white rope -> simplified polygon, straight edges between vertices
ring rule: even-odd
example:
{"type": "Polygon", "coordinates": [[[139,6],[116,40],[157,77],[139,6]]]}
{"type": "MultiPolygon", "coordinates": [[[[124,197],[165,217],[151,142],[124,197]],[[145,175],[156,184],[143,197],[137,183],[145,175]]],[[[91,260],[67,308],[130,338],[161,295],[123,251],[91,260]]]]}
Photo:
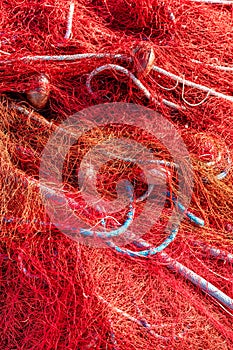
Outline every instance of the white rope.
{"type": "Polygon", "coordinates": [[[118,58],[122,58],[125,56],[121,54],[120,54],[98,53],[100,54],[94,53],[86,53],[84,54],[64,55],[43,56],[26,56],[19,59],[21,60],[36,61],[40,60],[45,61],[70,61],[93,58],[111,58],[115,59],[118,58]]]}
{"type": "Polygon", "coordinates": [[[212,64],[204,63],[200,61],[192,59],[191,62],[201,64],[215,69],[228,72],[233,72],[233,67],[229,67],[225,66],[217,65],[212,64]]]}
{"type": "Polygon", "coordinates": [[[124,55],[120,54],[100,53],[83,53],[85,54],[64,55],[46,55],[30,56],[26,56],[16,59],[0,61],[0,64],[10,64],[17,61],[26,61],[30,62],[31,61],[53,61],[51,62],[75,61],[85,59],[94,59],[92,58],[99,59],[105,58],[118,59],[127,60],[131,63],[132,59],[124,55]]]}
{"type": "Polygon", "coordinates": [[[161,68],[157,66],[153,66],[153,68],[152,69],[174,80],[178,81],[178,82],[190,87],[196,88],[218,98],[221,98],[227,101],[233,102],[233,96],[226,95],[218,92],[213,89],[207,87],[199,84],[197,84],[188,80],[186,80],[180,77],[161,68]]]}
{"type": "Polygon", "coordinates": [[[70,4],[69,13],[68,17],[67,28],[66,33],[64,37],[65,39],[69,39],[72,35],[72,25],[73,21],[74,9],[75,5],[73,1],[71,1],[70,4]]]}
{"type": "Polygon", "coordinates": [[[203,3],[210,4],[225,5],[233,5],[233,1],[229,0],[189,0],[192,2],[203,3]]]}
{"type": "MultiPolygon", "coordinates": [[[[127,60],[128,62],[132,62],[132,58],[122,54],[98,53],[83,53],[85,54],[63,55],[55,55],[25,56],[15,60],[0,61],[0,63],[5,63],[3,64],[11,63],[18,60],[23,61],[72,61],[84,59],[90,59],[95,58],[99,59],[106,58],[127,60]]],[[[174,80],[178,83],[181,83],[191,87],[196,88],[218,98],[221,98],[228,101],[233,102],[233,96],[226,95],[218,92],[210,88],[193,82],[185,79],[167,71],[157,66],[153,66],[152,69],[160,73],[169,77],[174,80]]],[[[89,79],[91,80],[93,76],[106,69],[111,69],[120,71],[124,74],[129,76],[132,80],[144,93],[148,98],[152,98],[150,93],[138,79],[130,72],[126,68],[116,65],[112,64],[108,64],[97,68],[90,74],[89,79]]],[[[233,67],[225,67],[221,66],[209,65],[210,66],[220,70],[233,71],[233,67]]],[[[173,108],[180,109],[181,107],[173,103],[163,99],[163,103],[173,108]]],[[[198,63],[202,64],[198,61],[192,60],[192,62],[198,63]]],[[[88,90],[91,90],[90,85],[88,90]]]]}
{"type": "Polygon", "coordinates": [[[187,101],[184,96],[184,94],[185,90],[184,92],[185,85],[183,81],[182,92],[182,98],[186,104],[187,104],[192,107],[195,107],[200,105],[206,101],[210,94],[210,90],[206,95],[200,102],[196,103],[193,104],[187,101]]]}
{"type": "MultiPolygon", "coordinates": [[[[90,94],[94,94],[93,93],[91,86],[91,81],[94,76],[99,73],[103,71],[108,69],[118,71],[124,74],[130,78],[134,83],[144,94],[147,98],[159,104],[159,103],[151,94],[141,82],[140,80],[135,77],[135,75],[125,68],[121,66],[113,64],[107,64],[102,66],[101,66],[93,70],[88,76],[86,83],[87,88],[90,94]]],[[[166,105],[173,108],[177,109],[181,109],[182,108],[178,105],[166,100],[167,99],[162,99],[162,102],[166,105]]]]}

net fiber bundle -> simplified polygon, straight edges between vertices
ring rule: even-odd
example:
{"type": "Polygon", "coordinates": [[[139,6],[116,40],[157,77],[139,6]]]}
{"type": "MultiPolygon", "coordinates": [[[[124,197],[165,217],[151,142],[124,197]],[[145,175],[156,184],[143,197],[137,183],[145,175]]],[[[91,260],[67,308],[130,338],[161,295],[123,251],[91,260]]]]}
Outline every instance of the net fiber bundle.
{"type": "Polygon", "coordinates": [[[233,36],[232,1],[189,0],[185,1],[121,0],[24,0],[4,1],[0,3],[1,18],[0,39],[0,175],[1,220],[0,241],[0,348],[8,350],[101,349],[123,350],[134,349],[193,349],[224,350],[233,349],[232,319],[233,315],[233,190],[231,164],[233,157],[232,139],[233,91],[232,81],[233,67],[232,46],[233,36]],[[188,163],[178,146],[176,150],[178,164],[165,144],[154,135],[161,125],[148,115],[160,116],[161,124],[166,120],[184,142],[192,167],[192,177],[179,178],[188,163]],[[53,141],[54,153],[50,155],[53,161],[40,170],[47,144],[57,132],[61,140],[72,144],[64,158],[61,187],[51,175],[59,173],[58,160],[64,156],[63,144],[53,141]],[[64,122],[75,113],[78,117],[80,136],[73,124],[66,128],[64,122]],[[73,213],[58,226],[52,218],[68,211],[73,213]],[[186,190],[191,193],[189,203],[186,194],[179,195],[180,179],[186,181],[186,190]],[[109,117],[108,125],[100,125],[94,114],[99,107],[99,119],[109,117]],[[86,224],[78,229],[73,225],[74,217],[86,224]],[[164,204],[159,217],[154,219],[163,196],[164,204]],[[118,203],[120,209],[111,213],[112,203],[118,203]],[[136,117],[126,111],[132,107],[136,117]],[[102,163],[96,174],[94,165],[102,163]]]}

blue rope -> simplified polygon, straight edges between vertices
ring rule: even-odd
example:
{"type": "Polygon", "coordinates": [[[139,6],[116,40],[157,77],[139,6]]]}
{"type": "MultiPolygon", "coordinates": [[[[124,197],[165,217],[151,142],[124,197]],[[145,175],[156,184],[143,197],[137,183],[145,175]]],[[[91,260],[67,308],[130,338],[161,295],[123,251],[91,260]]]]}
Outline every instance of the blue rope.
{"type": "MultiPolygon", "coordinates": [[[[185,214],[187,218],[189,218],[191,222],[192,222],[199,226],[204,226],[204,220],[198,217],[192,213],[187,210],[176,198],[173,194],[172,196],[172,200],[180,212],[185,214]]],[[[150,194],[152,192],[154,185],[149,185],[148,188],[148,190],[140,197],[136,200],[137,202],[145,200],[150,194]]],[[[171,197],[171,196],[170,192],[167,192],[167,197],[171,197]]]]}
{"type": "Polygon", "coordinates": [[[47,226],[52,225],[50,224],[52,223],[48,222],[41,221],[37,219],[31,220],[19,218],[15,218],[11,217],[9,218],[3,217],[2,222],[5,224],[10,224],[16,222],[14,223],[25,224],[38,224],[42,226],[47,226]]]}
{"type": "Polygon", "coordinates": [[[130,256],[131,257],[147,257],[159,253],[166,248],[169,244],[173,242],[178,232],[178,226],[174,226],[171,230],[170,234],[169,235],[160,245],[156,247],[152,247],[148,249],[140,251],[133,251],[128,249],[124,249],[114,244],[113,242],[107,241],[106,244],[115,250],[119,253],[130,256]]]}
{"type": "Polygon", "coordinates": [[[230,170],[230,168],[221,172],[216,176],[218,180],[221,180],[225,178],[228,174],[230,170]]]}
{"type": "MultiPolygon", "coordinates": [[[[112,154],[108,152],[106,152],[110,155],[114,156],[114,157],[125,161],[130,162],[141,164],[150,164],[165,165],[163,166],[178,168],[178,164],[158,159],[140,160],[135,159],[131,158],[126,158],[112,154]]],[[[190,212],[176,199],[174,195],[173,194],[172,199],[174,203],[180,211],[180,212],[185,214],[192,222],[199,226],[204,226],[204,220],[198,217],[190,212]]],[[[149,184],[148,189],[142,196],[137,199],[138,202],[144,200],[149,196],[153,189],[154,185],[149,184]]],[[[225,171],[216,176],[219,180],[222,175],[221,179],[224,177],[223,174],[227,174],[225,176],[228,174],[225,171]]],[[[170,197],[170,192],[167,192],[167,196],[170,197]]]]}
{"type": "MultiPolygon", "coordinates": [[[[127,217],[125,221],[122,226],[115,230],[112,230],[108,232],[104,231],[95,232],[95,231],[84,229],[80,229],[80,234],[86,237],[91,237],[96,236],[102,238],[110,238],[114,237],[119,236],[124,233],[128,229],[134,218],[135,210],[133,204],[133,188],[130,184],[126,185],[126,189],[127,195],[130,201],[129,210],[127,214],[127,217]]],[[[106,228],[106,223],[104,218],[102,218],[101,221],[102,225],[106,228]]]]}
{"type": "MultiPolygon", "coordinates": [[[[95,236],[101,238],[110,238],[114,237],[119,236],[125,232],[129,227],[133,220],[135,211],[133,204],[133,189],[131,185],[127,185],[126,187],[126,191],[130,201],[129,210],[127,214],[127,217],[123,225],[117,229],[116,230],[112,230],[108,232],[104,231],[95,231],[81,228],[79,232],[82,236],[87,237],[93,237],[95,236]]],[[[54,190],[49,188],[49,192],[45,186],[43,187],[47,190],[44,194],[45,197],[53,200],[59,203],[65,203],[65,199],[63,198],[62,194],[58,193],[54,190]]],[[[75,228],[70,227],[69,230],[74,232],[78,229],[74,227],[75,228]]],[[[102,218],[102,222],[103,224],[103,220],[102,218]]]]}
{"type": "Polygon", "coordinates": [[[175,204],[177,208],[180,212],[185,214],[190,220],[192,222],[199,226],[204,226],[204,220],[200,218],[199,218],[195,215],[187,210],[176,198],[174,195],[171,196],[170,192],[167,192],[167,196],[172,198],[173,203],[175,204]]]}
{"type": "MultiPolygon", "coordinates": [[[[131,257],[147,257],[159,253],[166,248],[169,244],[173,242],[178,232],[178,225],[173,225],[173,226],[169,235],[160,245],[156,247],[152,247],[149,245],[145,246],[145,240],[140,242],[144,242],[142,246],[140,247],[144,247],[148,248],[148,249],[140,251],[133,251],[129,249],[125,249],[120,247],[109,241],[105,243],[108,245],[119,253],[130,256],[131,257]]],[[[204,221],[193,214],[186,210],[184,206],[180,203],[177,200],[174,196],[172,196],[172,200],[176,205],[178,209],[188,217],[191,221],[200,226],[204,226],[204,221]]],[[[103,218],[102,223],[104,227],[105,223],[104,219],[103,218]]],[[[167,195],[170,196],[170,192],[167,192],[167,195]]],[[[120,229],[126,226],[125,225],[125,224],[120,228],[120,229]]],[[[133,221],[133,215],[131,218],[132,218],[133,221]]],[[[116,229],[114,232],[117,231],[116,229]]]]}
{"type": "MultiPolygon", "coordinates": [[[[110,232],[102,231],[96,232],[91,230],[81,229],[80,230],[80,234],[86,237],[91,237],[96,236],[102,238],[110,238],[118,236],[124,233],[128,228],[132,222],[134,217],[134,214],[135,210],[132,204],[129,205],[130,209],[127,215],[127,218],[124,223],[121,227],[115,230],[109,231],[110,232]]],[[[104,219],[102,219],[102,224],[104,223],[104,219]]]]}
{"type": "Polygon", "coordinates": [[[231,169],[231,162],[232,164],[230,154],[228,148],[227,150],[228,155],[227,159],[228,167],[224,168],[226,169],[224,170],[217,175],[216,177],[218,180],[222,180],[223,179],[227,176],[231,169]]]}

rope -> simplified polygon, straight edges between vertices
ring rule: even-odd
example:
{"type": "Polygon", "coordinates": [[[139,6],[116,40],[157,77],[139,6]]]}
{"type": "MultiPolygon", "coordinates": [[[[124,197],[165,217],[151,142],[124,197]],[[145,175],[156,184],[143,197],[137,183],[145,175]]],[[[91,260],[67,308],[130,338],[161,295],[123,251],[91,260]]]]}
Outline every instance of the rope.
{"type": "Polygon", "coordinates": [[[146,257],[154,255],[161,252],[163,250],[171,243],[174,241],[178,232],[178,226],[173,226],[170,231],[169,235],[160,245],[156,247],[152,247],[148,249],[140,251],[133,251],[129,249],[125,249],[120,247],[116,245],[112,242],[108,241],[106,242],[108,246],[109,246],[119,253],[135,258],[136,257],[146,257]]]}
{"type": "Polygon", "coordinates": [[[221,250],[217,248],[209,246],[201,242],[196,241],[192,243],[195,245],[193,246],[197,246],[201,247],[204,252],[209,254],[213,257],[218,258],[216,259],[222,260],[225,262],[233,263],[233,254],[231,254],[223,250],[221,250]]]}
{"type": "Polygon", "coordinates": [[[163,340],[167,340],[169,339],[168,337],[164,337],[158,334],[152,330],[152,327],[146,320],[142,319],[138,319],[130,315],[124,311],[114,306],[104,299],[102,296],[98,295],[97,294],[97,298],[109,307],[116,312],[120,314],[129,320],[133,322],[147,330],[151,335],[155,337],[163,340]]]}
{"type": "Polygon", "coordinates": [[[233,1],[229,0],[189,0],[192,2],[202,3],[205,4],[209,4],[224,5],[233,5],[233,1]]]}
{"type": "Polygon", "coordinates": [[[233,72],[233,67],[229,67],[225,66],[217,65],[212,64],[204,63],[200,61],[192,59],[191,62],[192,62],[204,65],[215,69],[224,71],[229,72],[233,72]]]}
{"type": "Polygon", "coordinates": [[[69,13],[68,17],[67,28],[66,33],[64,37],[65,39],[69,39],[72,35],[72,25],[73,21],[74,9],[75,5],[73,1],[71,1],[70,4],[69,13]]]}
{"type": "MultiPolygon", "coordinates": [[[[84,59],[90,59],[95,58],[99,59],[104,58],[119,59],[126,60],[131,63],[133,59],[123,54],[97,53],[84,53],[86,54],[62,55],[47,55],[29,56],[25,56],[15,60],[0,61],[0,63],[11,63],[18,60],[21,61],[72,61],[84,59]]],[[[188,80],[182,78],[159,67],[154,65],[152,68],[153,70],[165,75],[178,82],[194,88],[196,88],[218,98],[221,98],[228,101],[233,102],[233,97],[216,91],[215,90],[200,84],[197,84],[188,80]]],[[[90,82],[93,76],[107,69],[111,69],[119,71],[124,74],[129,76],[139,89],[143,91],[146,97],[151,98],[151,94],[137,78],[130,72],[126,68],[116,65],[112,64],[108,64],[97,68],[89,74],[87,81],[87,86],[88,90],[92,93],[90,82]]],[[[167,105],[171,107],[176,109],[180,109],[180,106],[164,99],[163,98],[162,102],[167,105]]],[[[232,71],[233,68],[224,67],[218,66],[213,66],[219,69],[232,71]]],[[[159,102],[154,99],[153,97],[154,102],[159,102]]],[[[192,62],[200,62],[194,60],[192,62]]]]}
{"type": "MultiPolygon", "coordinates": [[[[136,78],[134,74],[133,74],[127,69],[121,66],[113,64],[107,64],[102,66],[101,66],[93,70],[88,76],[86,83],[87,88],[90,94],[94,94],[93,93],[91,86],[91,81],[94,76],[101,72],[105,70],[113,70],[118,71],[129,77],[134,83],[144,94],[150,101],[150,99],[154,102],[160,104],[151,94],[147,88],[142,84],[140,80],[136,78]]],[[[162,102],[166,105],[172,108],[179,109],[183,108],[165,99],[162,99],[162,102]]]]}
{"type": "Polygon", "coordinates": [[[159,67],[157,66],[153,66],[153,70],[166,76],[174,80],[175,80],[184,85],[184,84],[190,87],[196,88],[209,94],[218,98],[221,98],[227,101],[233,102],[233,96],[229,96],[222,93],[220,93],[203,85],[197,84],[191,81],[187,80],[184,79],[159,67]]]}
{"type": "Polygon", "coordinates": [[[204,292],[216,299],[223,305],[231,310],[233,310],[233,299],[232,299],[223,292],[216,287],[205,279],[180,263],[173,259],[169,257],[166,253],[162,252],[160,255],[164,261],[168,264],[167,266],[169,269],[179,273],[185,278],[192,282],[195,285],[200,288],[204,292]]]}
{"type": "MultiPolygon", "coordinates": [[[[233,299],[232,299],[223,292],[216,287],[205,279],[193,271],[182,264],[171,258],[170,256],[163,252],[162,251],[159,255],[166,264],[166,267],[171,270],[177,272],[182,276],[190,281],[204,292],[211,296],[216,300],[217,300],[223,305],[231,310],[233,310],[233,299]]],[[[141,239],[140,240],[140,241],[133,243],[137,246],[143,247],[147,247],[147,249],[150,245],[145,241],[141,239]]]]}

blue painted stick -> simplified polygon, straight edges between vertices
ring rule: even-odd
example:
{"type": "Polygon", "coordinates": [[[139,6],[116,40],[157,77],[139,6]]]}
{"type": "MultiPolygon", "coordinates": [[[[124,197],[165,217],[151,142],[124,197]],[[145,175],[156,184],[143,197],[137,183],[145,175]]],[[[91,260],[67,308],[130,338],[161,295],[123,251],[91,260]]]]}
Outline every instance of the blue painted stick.
{"type": "MultiPolygon", "coordinates": [[[[159,255],[167,265],[166,264],[167,268],[171,270],[179,273],[185,278],[192,282],[195,285],[202,289],[201,290],[214,298],[218,301],[223,305],[231,310],[233,310],[233,299],[232,299],[223,292],[216,287],[205,279],[190,269],[170,257],[166,253],[162,252],[159,255]]],[[[133,243],[139,247],[145,247],[149,248],[150,244],[142,239],[133,243]]]]}
{"type": "Polygon", "coordinates": [[[212,247],[201,242],[196,241],[192,243],[195,245],[193,246],[200,246],[203,250],[204,252],[208,253],[212,256],[218,259],[231,263],[233,263],[233,254],[229,253],[226,251],[218,249],[219,248],[212,247]]]}
{"type": "Polygon", "coordinates": [[[223,292],[216,287],[205,279],[180,263],[168,256],[166,253],[162,252],[160,255],[164,261],[168,264],[167,266],[170,270],[174,270],[175,272],[179,272],[182,276],[190,281],[195,285],[199,287],[204,292],[211,296],[221,303],[223,305],[231,310],[233,310],[233,299],[232,299],[223,292]]]}

